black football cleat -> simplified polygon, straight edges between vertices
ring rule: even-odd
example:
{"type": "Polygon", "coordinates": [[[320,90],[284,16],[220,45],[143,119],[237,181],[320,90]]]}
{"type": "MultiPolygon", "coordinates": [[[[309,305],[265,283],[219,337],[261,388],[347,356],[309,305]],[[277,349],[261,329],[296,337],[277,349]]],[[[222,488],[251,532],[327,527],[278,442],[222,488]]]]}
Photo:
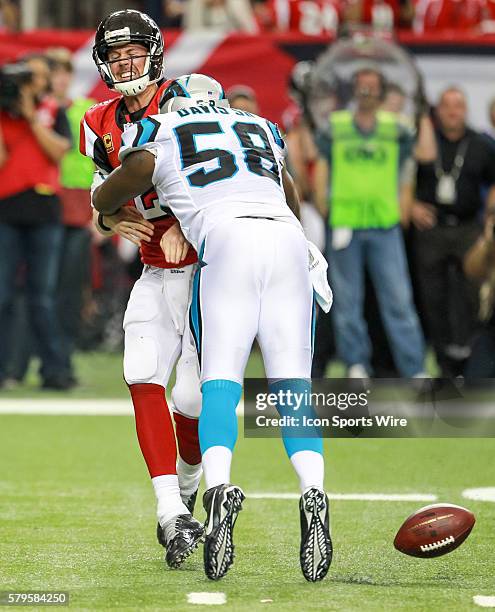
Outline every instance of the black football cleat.
{"type": "Polygon", "coordinates": [[[166,548],[166,542],[164,530],[162,528],[159,522],[157,522],[156,534],[159,544],[165,548],[166,548]]]}
{"type": "Polygon", "coordinates": [[[166,550],[165,559],[168,566],[172,568],[178,568],[192,552],[196,549],[204,534],[204,526],[189,514],[184,514],[173,518],[165,524],[163,528],[158,523],[157,532],[157,537],[159,542],[166,550]]]}
{"type": "Polygon", "coordinates": [[[203,495],[203,505],[207,515],[205,524],[204,565],[206,576],[212,580],[217,580],[223,577],[233,563],[234,556],[233,530],[239,512],[242,508],[242,502],[245,498],[241,489],[235,485],[224,484],[208,489],[203,495]]]}
{"type": "MultiPolygon", "coordinates": [[[[196,504],[196,498],[198,495],[198,489],[182,500],[184,504],[191,514],[194,514],[194,507],[196,504]]],[[[158,540],[158,544],[162,544],[163,548],[167,548],[167,542],[165,539],[165,535],[161,527],[160,523],[156,523],[156,539],[158,540]]]]}
{"type": "Polygon", "coordinates": [[[310,488],[301,496],[299,505],[300,513],[301,533],[300,562],[303,575],[310,582],[320,581],[325,577],[331,564],[333,552],[329,526],[329,499],[323,490],[316,488],[310,488]]]}
{"type": "MultiPolygon", "coordinates": [[[[183,502],[188,509],[191,515],[193,515],[198,491],[198,489],[190,495],[182,499],[183,502]]],[[[161,528],[160,523],[157,523],[157,529],[156,531],[157,539],[160,545],[166,548],[167,545],[163,529],[161,528]]]]}
{"type": "Polygon", "coordinates": [[[181,494],[182,500],[183,502],[188,509],[191,515],[193,515],[197,497],[198,492],[197,488],[193,493],[187,496],[182,497],[182,495],[181,494]]]}

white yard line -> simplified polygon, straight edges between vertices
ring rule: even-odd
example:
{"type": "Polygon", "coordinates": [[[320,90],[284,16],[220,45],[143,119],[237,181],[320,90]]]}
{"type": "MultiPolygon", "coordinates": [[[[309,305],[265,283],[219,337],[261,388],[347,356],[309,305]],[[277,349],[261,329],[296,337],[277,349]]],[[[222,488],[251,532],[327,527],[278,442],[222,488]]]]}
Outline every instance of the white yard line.
{"type": "Polygon", "coordinates": [[[114,400],[72,399],[24,399],[0,399],[0,414],[28,414],[51,415],[99,415],[103,416],[116,415],[133,415],[133,409],[130,399],[114,400]]]}
{"type": "Polygon", "coordinates": [[[486,487],[480,488],[467,489],[462,492],[462,496],[467,499],[478,501],[491,502],[495,502],[495,487],[486,487]]]}
{"type": "Polygon", "coordinates": [[[187,603],[191,604],[204,605],[222,605],[226,603],[227,599],[225,593],[221,592],[192,592],[187,594],[187,603]]]}
{"type": "Polygon", "coordinates": [[[473,603],[481,607],[488,608],[495,608],[495,596],[491,596],[475,595],[477,596],[473,596],[473,603]]]}
{"type": "MultiPolygon", "coordinates": [[[[347,501],[396,501],[400,502],[407,501],[421,502],[426,501],[435,501],[438,499],[436,495],[430,494],[413,493],[403,494],[361,493],[354,494],[354,493],[347,494],[333,493],[328,494],[330,500],[347,501]]],[[[246,493],[246,498],[251,499],[291,500],[295,500],[300,498],[300,493],[282,493],[268,492],[266,493],[246,493]]]]}
{"type": "MultiPolygon", "coordinates": [[[[107,416],[111,416],[134,415],[131,399],[111,399],[107,400],[87,399],[58,398],[44,399],[20,398],[13,398],[11,399],[0,399],[0,414],[69,415],[85,415],[92,416],[96,415],[107,416]]],[[[237,409],[237,416],[243,416],[243,401],[241,400],[237,409]]]]}

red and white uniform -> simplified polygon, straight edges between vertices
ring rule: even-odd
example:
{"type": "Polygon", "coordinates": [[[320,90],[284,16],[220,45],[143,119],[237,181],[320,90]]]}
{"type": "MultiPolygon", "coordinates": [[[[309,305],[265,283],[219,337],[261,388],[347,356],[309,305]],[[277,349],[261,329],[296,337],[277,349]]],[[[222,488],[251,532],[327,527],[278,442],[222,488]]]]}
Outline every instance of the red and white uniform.
{"type": "MultiPolygon", "coordinates": [[[[86,112],[81,122],[80,149],[81,153],[93,159],[96,165],[104,174],[108,174],[120,165],[118,154],[121,144],[122,134],[126,126],[147,116],[157,114],[160,97],[171,81],[166,81],[159,86],[154,96],[146,108],[136,113],[129,114],[126,108],[123,96],[118,97],[95,105],[86,112]]],[[[150,243],[143,241],[141,248],[142,263],[161,268],[180,268],[196,262],[197,258],[194,250],[190,249],[186,258],[180,265],[166,263],[160,245],[162,234],[177,221],[169,209],[160,207],[155,190],[151,189],[146,193],[136,198],[134,204],[145,219],[153,222],[155,229],[152,239],[150,243]]]]}
{"type": "Polygon", "coordinates": [[[270,0],[269,8],[274,29],[285,31],[297,31],[307,35],[316,35],[335,34],[338,28],[340,15],[340,4],[339,0],[270,0]]]}
{"type": "MultiPolygon", "coordinates": [[[[124,378],[129,385],[152,384],[166,387],[173,368],[177,360],[177,379],[172,395],[173,409],[189,417],[198,417],[201,405],[197,356],[186,322],[192,279],[197,259],[196,253],[191,246],[185,260],[179,265],[166,263],[159,243],[165,231],[175,223],[176,219],[168,207],[160,207],[156,192],[152,189],[135,199],[134,204],[141,214],[154,225],[154,234],[150,243],[142,241],[141,258],[144,265],[143,274],[133,287],[124,317],[125,346],[124,353],[124,378]]],[[[170,82],[163,82],[158,88],[148,106],[137,113],[128,114],[123,95],[96,105],[86,112],[81,123],[80,152],[91,158],[105,176],[120,165],[118,155],[124,130],[130,124],[150,115],[157,114],[160,97],[170,82]]]]}

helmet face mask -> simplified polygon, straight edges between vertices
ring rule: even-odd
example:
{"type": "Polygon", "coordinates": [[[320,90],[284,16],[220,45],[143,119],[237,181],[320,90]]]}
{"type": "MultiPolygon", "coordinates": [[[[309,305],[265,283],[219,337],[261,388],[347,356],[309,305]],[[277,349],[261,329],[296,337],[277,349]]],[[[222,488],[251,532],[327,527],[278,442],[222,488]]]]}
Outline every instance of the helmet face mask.
{"type": "Polygon", "coordinates": [[[160,113],[166,113],[176,111],[194,106],[210,106],[222,108],[229,108],[230,106],[223,89],[220,83],[211,77],[201,74],[192,74],[179,77],[173,81],[163,93],[159,106],[160,113]]]}
{"type": "MultiPolygon", "coordinates": [[[[151,84],[161,79],[163,75],[163,57],[164,45],[161,33],[155,22],[147,15],[139,11],[127,9],[110,14],[99,24],[95,37],[95,43],[93,49],[93,59],[98,68],[101,78],[109,88],[120,92],[125,96],[131,96],[139,94],[151,84]],[[117,80],[112,70],[112,65],[121,60],[109,61],[108,55],[112,48],[118,48],[130,44],[142,45],[147,51],[143,72],[138,77],[121,80],[117,80]]],[[[137,57],[127,59],[131,62],[129,72],[133,73],[133,59],[137,59],[137,57]]]]}

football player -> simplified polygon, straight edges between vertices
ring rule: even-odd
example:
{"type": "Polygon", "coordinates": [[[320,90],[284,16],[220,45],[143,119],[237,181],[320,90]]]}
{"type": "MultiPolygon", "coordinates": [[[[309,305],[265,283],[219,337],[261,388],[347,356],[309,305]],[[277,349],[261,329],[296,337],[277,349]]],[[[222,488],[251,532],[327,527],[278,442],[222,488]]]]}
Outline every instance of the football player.
{"type": "MultiPolygon", "coordinates": [[[[125,341],[124,360],[124,375],[133,401],[138,441],[149,471],[157,500],[157,538],[166,549],[166,561],[170,567],[178,567],[197,545],[203,534],[203,527],[192,515],[201,473],[201,458],[197,429],[201,402],[196,353],[186,325],[186,316],[193,273],[197,256],[184,239],[177,221],[166,204],[160,203],[152,186],[134,197],[134,202],[113,215],[94,215],[96,226],[105,235],[117,234],[139,245],[144,269],[131,294],[124,318],[125,341]],[[171,395],[179,455],[178,462],[174,428],[166,400],[165,389],[177,359],[177,381],[171,395]],[[165,251],[170,262],[164,260],[165,251]]],[[[118,154],[125,126],[157,112],[159,99],[168,86],[163,77],[164,42],[159,28],[149,16],[134,10],[122,10],[109,15],[100,24],[96,33],[92,56],[106,85],[121,95],[96,105],[87,111],[81,124],[80,151],[93,159],[97,167],[93,189],[119,164],[118,154]]]]}
{"type": "MultiPolygon", "coordinates": [[[[192,74],[178,79],[166,89],[160,103],[161,115],[147,118],[124,133],[120,157],[122,164],[95,192],[94,207],[106,214],[111,214],[130,197],[155,185],[161,203],[168,202],[180,222],[186,237],[199,252],[199,266],[195,276],[189,317],[201,367],[202,408],[199,432],[206,486],[203,502],[207,514],[204,559],[206,575],[212,579],[222,578],[233,562],[233,528],[244,498],[241,488],[230,483],[230,466],[237,433],[236,407],[240,398],[245,367],[255,337],[261,347],[271,394],[291,392],[301,399],[298,417],[311,414],[310,385],[314,312],[313,289],[309,271],[308,245],[300,224],[291,210],[298,202],[292,181],[283,164],[284,144],[277,127],[265,119],[242,110],[230,109],[220,84],[208,76],[192,74]]],[[[301,483],[300,509],[301,529],[300,564],[306,580],[319,581],[326,575],[332,558],[327,496],[323,490],[324,469],[322,439],[317,430],[282,430],[285,447],[301,483]]],[[[276,407],[282,415],[294,413],[280,401],[276,407]]]]}

